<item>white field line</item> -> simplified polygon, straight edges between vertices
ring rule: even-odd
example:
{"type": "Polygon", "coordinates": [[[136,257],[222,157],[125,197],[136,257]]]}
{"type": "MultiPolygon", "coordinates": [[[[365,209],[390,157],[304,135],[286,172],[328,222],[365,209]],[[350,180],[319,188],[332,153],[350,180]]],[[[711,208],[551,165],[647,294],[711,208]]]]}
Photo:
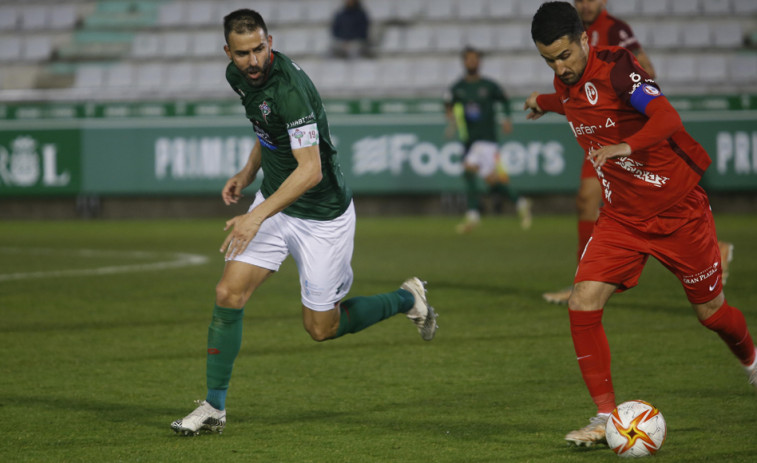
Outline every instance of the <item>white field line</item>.
{"type": "Polygon", "coordinates": [[[79,276],[108,275],[122,273],[163,270],[205,264],[209,260],[206,256],[186,253],[156,253],[141,251],[117,251],[81,249],[77,250],[60,250],[40,248],[22,248],[0,247],[0,254],[33,255],[37,256],[52,255],[65,255],[82,258],[107,257],[126,259],[141,259],[160,258],[160,261],[148,263],[117,265],[91,268],[38,271],[34,272],[0,273],[0,282],[17,280],[79,276]]]}

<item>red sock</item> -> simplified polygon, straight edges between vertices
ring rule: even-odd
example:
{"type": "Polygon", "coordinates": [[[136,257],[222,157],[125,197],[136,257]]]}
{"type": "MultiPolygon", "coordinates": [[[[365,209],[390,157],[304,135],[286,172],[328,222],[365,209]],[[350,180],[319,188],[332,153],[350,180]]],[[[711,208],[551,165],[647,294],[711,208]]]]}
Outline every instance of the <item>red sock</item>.
{"type": "Polygon", "coordinates": [[[594,225],[595,221],[579,220],[578,223],[578,249],[577,260],[579,261],[588,242],[593,232],[594,225]]]}
{"type": "Polygon", "coordinates": [[[709,329],[716,332],[727,345],[744,366],[750,366],[755,360],[755,348],[744,317],[741,311],[729,305],[725,300],[723,304],[711,317],[699,322],[709,329]]]}
{"type": "Polygon", "coordinates": [[[598,408],[598,413],[611,413],[615,407],[615,399],[610,370],[610,348],[601,321],[603,310],[593,311],[579,311],[569,310],[571,331],[573,342],[579,365],[583,378],[591,396],[598,408]]]}

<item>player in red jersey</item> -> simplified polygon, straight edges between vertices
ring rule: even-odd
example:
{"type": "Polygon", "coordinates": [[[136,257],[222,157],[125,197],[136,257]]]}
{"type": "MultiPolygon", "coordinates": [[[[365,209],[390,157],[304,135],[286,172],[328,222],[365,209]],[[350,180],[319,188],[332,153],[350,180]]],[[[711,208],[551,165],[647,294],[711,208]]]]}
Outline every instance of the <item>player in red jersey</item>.
{"type": "Polygon", "coordinates": [[[529,111],[527,119],[535,119],[548,111],[564,114],[578,142],[591,162],[602,185],[603,205],[592,236],[581,257],[569,302],[571,334],[581,372],[598,412],[587,427],[568,433],[565,440],[587,446],[604,441],[604,427],[610,412],[616,407],[610,371],[610,350],[601,321],[604,307],[612,294],[635,286],[648,257],[653,256],[678,277],[701,324],[718,334],[746,369],[750,382],[757,387],[757,353],[742,312],[727,304],[722,289],[722,270],[714,223],[707,196],[698,183],[711,161],[707,153],[685,130],[678,114],[665,97],[659,87],[628,50],[618,47],[592,47],[576,10],[567,2],[549,2],[542,5],[532,20],[532,37],[540,54],[555,74],[553,94],[531,94],[523,107],[529,111]]]}
{"type": "MultiPolygon", "coordinates": [[[[607,0],[574,0],[574,4],[586,30],[590,46],[621,46],[632,52],[643,69],[648,73],[651,78],[655,77],[653,65],[629,25],[625,22],[609,14],[606,8],[607,0]]],[[[580,186],[576,198],[576,209],[578,220],[578,243],[577,254],[579,258],[592,233],[602,199],[601,187],[592,165],[588,160],[584,160],[581,172],[580,186]]],[[[572,288],[568,287],[554,292],[543,293],[543,298],[549,302],[560,304],[567,303],[572,288]]],[[[728,266],[731,258],[733,246],[729,243],[719,243],[723,257],[723,281],[727,276],[728,266]]]]}

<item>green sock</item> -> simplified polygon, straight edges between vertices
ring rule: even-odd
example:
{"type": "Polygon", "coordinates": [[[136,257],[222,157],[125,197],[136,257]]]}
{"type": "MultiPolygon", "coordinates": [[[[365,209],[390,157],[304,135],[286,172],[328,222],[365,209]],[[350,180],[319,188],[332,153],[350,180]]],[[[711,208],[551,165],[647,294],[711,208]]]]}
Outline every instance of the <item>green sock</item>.
{"type": "Polygon", "coordinates": [[[467,210],[479,210],[479,202],[478,179],[477,173],[468,171],[464,171],[463,176],[466,188],[467,210]]]}
{"type": "Polygon", "coordinates": [[[208,329],[206,378],[208,390],[223,390],[228,389],[234,362],[241,348],[244,310],[224,308],[215,305],[213,312],[213,317],[208,329]]]}
{"type": "Polygon", "coordinates": [[[415,304],[413,294],[403,289],[399,289],[393,292],[371,296],[354,297],[344,301],[340,305],[340,319],[338,331],[335,338],[350,333],[355,333],[398,313],[407,313],[415,304]]]}

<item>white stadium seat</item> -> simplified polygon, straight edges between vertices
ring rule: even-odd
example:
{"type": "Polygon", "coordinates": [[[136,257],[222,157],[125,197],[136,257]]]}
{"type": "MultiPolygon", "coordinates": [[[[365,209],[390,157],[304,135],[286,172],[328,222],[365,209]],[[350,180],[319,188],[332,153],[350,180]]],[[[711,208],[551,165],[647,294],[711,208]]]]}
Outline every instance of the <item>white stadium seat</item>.
{"type": "Polygon", "coordinates": [[[217,4],[210,1],[194,1],[189,3],[186,9],[186,18],[187,24],[194,26],[212,25],[217,26],[221,24],[222,15],[217,9],[217,4]]]}
{"type": "Polygon", "coordinates": [[[733,6],[734,14],[739,15],[757,14],[757,1],[753,0],[733,0],[733,6]]]}
{"type": "Polygon", "coordinates": [[[43,61],[50,58],[52,51],[52,40],[49,36],[35,35],[30,35],[25,38],[22,56],[24,60],[31,61],[43,61]]]}
{"type": "Polygon", "coordinates": [[[163,75],[165,71],[163,63],[145,63],[137,66],[135,71],[134,82],[138,88],[149,89],[159,89],[163,84],[163,75]]]}
{"type": "Polygon", "coordinates": [[[49,22],[48,7],[41,5],[24,6],[20,10],[20,24],[23,30],[36,30],[47,29],[49,22]]]}
{"type": "Polygon", "coordinates": [[[737,20],[712,23],[713,35],[712,45],[716,47],[725,48],[737,48],[743,46],[744,34],[742,24],[737,20]]]}
{"type": "Polygon", "coordinates": [[[676,23],[670,23],[665,25],[665,27],[654,27],[650,32],[650,38],[651,46],[655,48],[678,48],[681,44],[681,34],[679,25],[676,23]]]}
{"type": "MultiPolygon", "coordinates": [[[[641,13],[645,15],[654,16],[658,17],[666,15],[669,13],[669,5],[667,0],[640,0],[639,9],[641,13]]],[[[623,3],[622,1],[617,3],[623,3]]]]}
{"type": "Polygon", "coordinates": [[[427,18],[435,20],[442,20],[455,21],[457,18],[457,2],[454,0],[434,0],[431,5],[428,6],[426,14],[427,18]]]}
{"type": "Polygon", "coordinates": [[[160,56],[162,44],[161,35],[154,33],[139,33],[133,39],[132,44],[131,55],[136,58],[143,58],[147,59],[160,56]]]}
{"type": "Polygon", "coordinates": [[[749,82],[753,83],[757,74],[757,54],[751,53],[747,54],[740,54],[733,56],[730,62],[730,72],[731,80],[737,82],[742,83],[749,82]]]}
{"type": "Polygon", "coordinates": [[[220,30],[211,32],[207,31],[199,32],[191,36],[190,52],[192,56],[201,57],[219,57],[224,56],[224,51],[223,47],[225,42],[222,34],[220,30]]]}
{"type": "MultiPolygon", "coordinates": [[[[426,11],[429,5],[427,0],[403,0],[395,4],[394,11],[394,17],[402,21],[410,22],[415,21],[425,16],[426,11]]],[[[433,7],[433,2],[430,6],[433,7]]],[[[370,16],[370,11],[368,13],[370,16]]]]}
{"type": "Polygon", "coordinates": [[[74,88],[98,88],[103,86],[105,70],[101,65],[78,65],[75,71],[74,82],[74,88]]]}
{"type": "Polygon", "coordinates": [[[722,54],[704,54],[697,57],[696,62],[696,70],[697,80],[702,83],[711,84],[723,84],[727,82],[728,74],[728,60],[726,56],[722,54]]]}
{"type": "Polygon", "coordinates": [[[459,52],[466,43],[467,45],[467,38],[465,29],[462,25],[456,24],[450,24],[435,28],[435,49],[440,51],[455,52],[459,52]]]}
{"type": "Polygon", "coordinates": [[[5,36],[0,39],[0,61],[16,61],[20,59],[22,55],[22,38],[15,36],[5,36]]]}
{"type": "Polygon", "coordinates": [[[700,0],[672,0],[670,5],[672,13],[677,16],[691,16],[698,15],[701,11],[701,7],[700,0]]]}
{"type": "Polygon", "coordinates": [[[668,57],[665,61],[665,77],[661,84],[664,86],[665,82],[682,83],[688,83],[696,81],[696,57],[689,55],[677,55],[679,54],[668,57]]]}
{"type": "Polygon", "coordinates": [[[192,34],[185,32],[168,32],[163,35],[162,40],[162,47],[161,54],[165,57],[187,57],[190,53],[190,46],[192,39],[192,34]]]}
{"type": "Polygon", "coordinates": [[[495,35],[497,26],[485,25],[478,25],[468,26],[466,35],[467,37],[466,44],[474,47],[480,50],[489,51],[496,48],[495,35]]]}
{"type": "Polygon", "coordinates": [[[682,27],[682,42],[685,47],[694,48],[704,48],[708,46],[712,43],[710,24],[702,21],[698,21],[696,22],[691,22],[682,27]]]}
{"type": "Polygon", "coordinates": [[[705,15],[725,15],[731,13],[731,0],[704,0],[703,3],[703,10],[705,15]]]}
{"type": "Polygon", "coordinates": [[[490,18],[501,19],[510,19],[515,17],[517,13],[517,4],[516,0],[489,0],[488,11],[490,18]]]}
{"type": "Polygon", "coordinates": [[[105,71],[104,86],[111,88],[120,88],[129,87],[133,85],[135,77],[135,72],[134,65],[126,63],[118,63],[106,69],[105,71]]]}
{"type": "Polygon", "coordinates": [[[0,31],[9,30],[15,30],[18,24],[18,11],[16,7],[8,6],[0,6],[0,31]]]}
{"type": "Polygon", "coordinates": [[[434,46],[434,36],[435,28],[427,25],[417,26],[409,28],[405,31],[405,49],[409,52],[424,52],[432,50],[434,46]]]}
{"type": "Polygon", "coordinates": [[[488,0],[466,0],[458,5],[458,17],[464,20],[473,20],[487,17],[488,13],[488,0]]]}
{"type": "Polygon", "coordinates": [[[530,32],[530,27],[525,25],[509,23],[500,27],[495,28],[495,45],[498,49],[513,51],[528,49],[532,49],[535,53],[535,48],[531,39],[530,32]]]}
{"type": "Polygon", "coordinates": [[[623,0],[621,1],[612,1],[607,7],[609,13],[620,18],[625,18],[632,15],[636,15],[640,14],[641,10],[641,6],[639,4],[639,0],[623,0]]]}

